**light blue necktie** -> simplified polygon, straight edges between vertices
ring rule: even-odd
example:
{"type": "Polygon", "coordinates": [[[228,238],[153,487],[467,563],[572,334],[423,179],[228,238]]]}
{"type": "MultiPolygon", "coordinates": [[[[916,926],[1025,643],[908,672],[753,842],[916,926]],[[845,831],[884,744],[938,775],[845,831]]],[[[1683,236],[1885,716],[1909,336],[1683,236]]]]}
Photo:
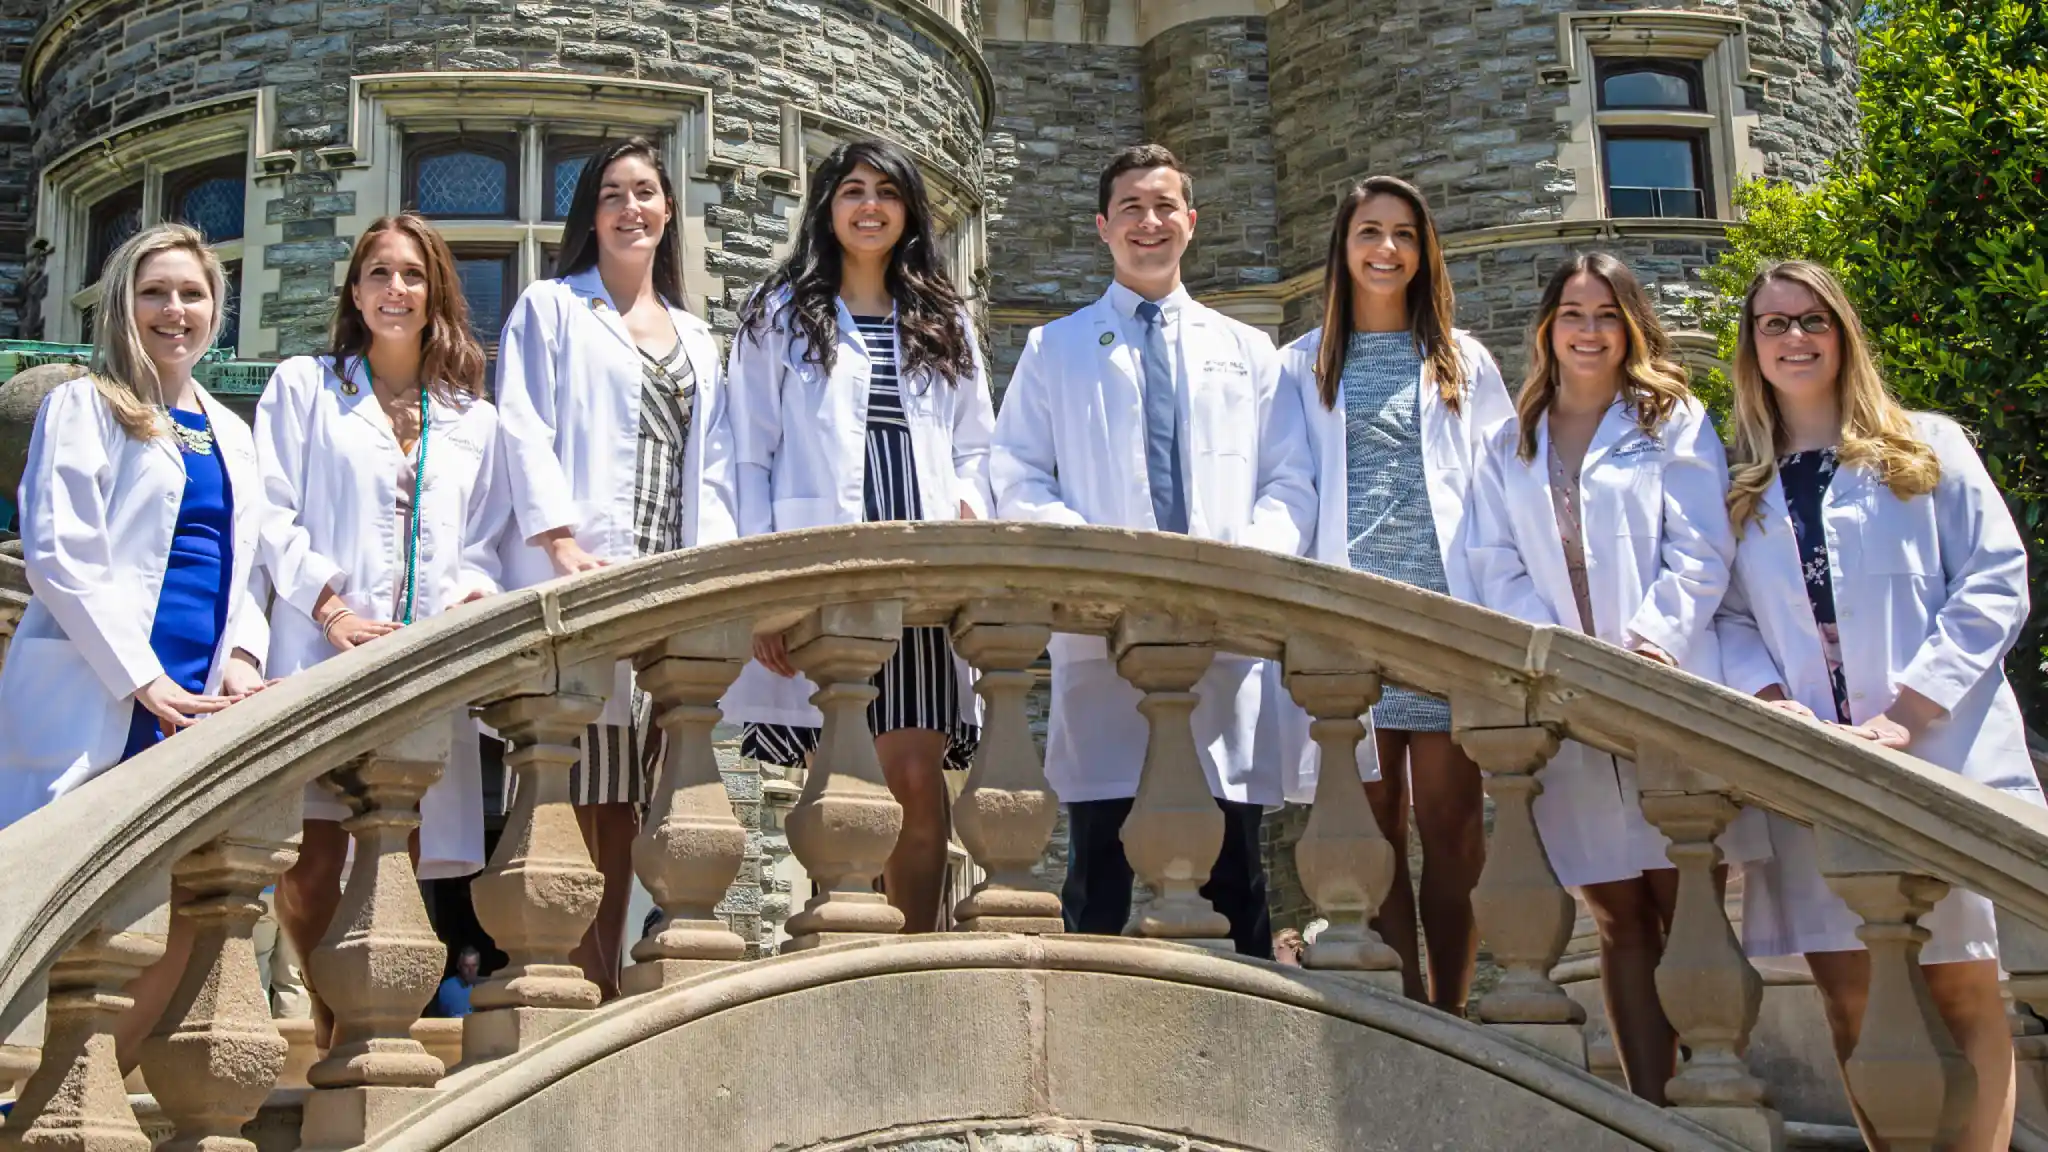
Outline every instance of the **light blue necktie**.
{"type": "Polygon", "coordinates": [[[1176,400],[1170,363],[1166,351],[1161,309],[1155,302],[1143,301],[1136,306],[1136,314],[1144,325],[1143,395],[1146,424],[1146,455],[1149,485],[1157,526],[1162,531],[1186,534],[1188,527],[1176,414],[1176,400]]]}

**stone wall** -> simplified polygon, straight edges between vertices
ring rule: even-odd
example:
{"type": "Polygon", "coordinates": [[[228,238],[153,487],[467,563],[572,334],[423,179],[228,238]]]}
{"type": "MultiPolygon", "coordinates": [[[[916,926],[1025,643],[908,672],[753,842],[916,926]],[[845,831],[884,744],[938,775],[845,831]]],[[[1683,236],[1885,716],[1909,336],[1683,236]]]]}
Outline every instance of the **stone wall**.
{"type": "Polygon", "coordinates": [[[1259,17],[1231,17],[1179,24],[1150,40],[1142,49],[1146,137],[1171,149],[1194,176],[1198,219],[1195,237],[1182,266],[1184,280],[1191,292],[1200,293],[1277,283],[1280,278],[1270,108],[1267,89],[1266,19],[1259,17]]]}
{"type": "Polygon", "coordinates": [[[20,336],[23,329],[22,307],[33,221],[31,202],[34,179],[33,138],[26,95],[21,89],[21,67],[26,48],[47,8],[47,0],[0,0],[0,339],[20,336]]]}
{"type": "Polygon", "coordinates": [[[922,1125],[866,1135],[855,1140],[812,1146],[802,1152],[1243,1152],[1237,1148],[1151,1129],[1051,1118],[1034,1122],[989,1121],[965,1123],[922,1125]]]}
{"type": "Polygon", "coordinates": [[[1143,139],[1146,127],[1141,91],[1141,51],[1135,47],[990,41],[984,43],[984,55],[996,80],[995,110],[986,150],[985,218],[991,271],[989,336],[992,381],[999,390],[1006,383],[1029,328],[1095,300],[1110,281],[1111,263],[1095,229],[1097,178],[1115,149],[1143,139]],[[1026,311],[1037,318],[1004,320],[1004,309],[1026,311]]]}
{"type": "MultiPolygon", "coordinates": [[[[725,277],[726,297],[712,302],[713,323],[730,325],[732,303],[770,267],[769,252],[781,238],[774,190],[761,186],[760,171],[781,163],[781,107],[786,101],[913,144],[972,187],[981,184],[984,95],[973,61],[973,38],[949,32],[919,0],[631,0],[629,4],[521,3],[516,0],[305,0],[265,5],[229,0],[196,5],[152,0],[110,8],[62,43],[37,81],[36,156],[38,163],[120,124],[171,106],[267,84],[277,86],[282,145],[304,151],[344,140],[350,75],[411,70],[521,70],[588,73],[702,85],[714,90],[714,151],[725,162],[717,197],[719,238],[703,256],[709,272],[725,277]]],[[[336,234],[335,222],[353,213],[305,153],[301,176],[284,180],[267,217],[288,223],[290,238],[264,251],[267,266],[286,269],[283,290],[261,302],[260,323],[279,327],[283,355],[317,346],[325,330],[324,290],[351,237],[336,234]]]]}

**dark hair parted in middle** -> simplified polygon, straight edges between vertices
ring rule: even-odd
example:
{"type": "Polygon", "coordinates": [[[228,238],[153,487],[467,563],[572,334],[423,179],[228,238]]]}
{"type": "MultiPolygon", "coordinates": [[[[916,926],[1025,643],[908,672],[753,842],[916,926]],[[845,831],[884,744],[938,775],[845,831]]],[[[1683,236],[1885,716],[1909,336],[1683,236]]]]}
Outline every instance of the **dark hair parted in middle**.
{"type": "Polygon", "coordinates": [[[833,229],[833,198],[857,165],[867,165],[893,186],[906,212],[903,233],[890,252],[885,284],[896,307],[903,375],[929,368],[953,384],[975,372],[974,353],[963,315],[963,299],[952,281],[935,238],[929,195],[916,163],[904,149],[884,140],[866,139],[839,145],[818,165],[808,184],[800,229],[790,254],[744,303],[738,316],[741,333],[757,335],[768,325],[793,323],[807,346],[805,357],[831,371],[836,358],[837,313],[843,253],[833,229]],[[782,289],[788,289],[787,301],[776,303],[782,289]]]}
{"type": "Polygon", "coordinates": [[[1319,396],[1326,409],[1334,409],[1352,329],[1353,286],[1348,256],[1348,243],[1356,210],[1375,197],[1385,195],[1404,201],[1415,216],[1420,250],[1416,271],[1405,290],[1410,330],[1417,352],[1428,367],[1442,401],[1452,413],[1458,412],[1467,382],[1454,337],[1455,299],[1434,219],[1422,192],[1407,181],[1378,174],[1357,183],[1339,202],[1332,225],[1325,266],[1322,334],[1315,367],[1319,396]]]}
{"type": "Polygon", "coordinates": [[[678,205],[671,180],[656,145],[645,137],[634,136],[607,143],[587,162],[579,179],[564,224],[555,270],[558,278],[576,274],[595,266],[600,256],[596,233],[596,213],[608,171],[617,161],[631,157],[643,159],[654,169],[669,212],[654,259],[653,278],[655,289],[669,305],[681,308],[684,304],[678,205]]]}
{"type": "Polygon", "coordinates": [[[1185,207],[1194,208],[1194,196],[1192,179],[1188,171],[1171,151],[1162,145],[1148,143],[1129,146],[1116,153],[1100,175],[1098,183],[1098,215],[1108,216],[1113,186],[1116,179],[1127,172],[1160,168],[1168,168],[1179,174],[1185,207]]]}
{"type": "Polygon", "coordinates": [[[358,237],[332,322],[331,349],[337,371],[343,371],[348,360],[367,357],[372,343],[371,331],[350,290],[361,280],[365,265],[379,237],[388,232],[402,233],[418,246],[426,275],[428,321],[422,333],[421,381],[446,399],[455,393],[482,396],[487,357],[471,328],[468,308],[451,251],[436,228],[424,218],[410,212],[378,218],[358,237]]]}

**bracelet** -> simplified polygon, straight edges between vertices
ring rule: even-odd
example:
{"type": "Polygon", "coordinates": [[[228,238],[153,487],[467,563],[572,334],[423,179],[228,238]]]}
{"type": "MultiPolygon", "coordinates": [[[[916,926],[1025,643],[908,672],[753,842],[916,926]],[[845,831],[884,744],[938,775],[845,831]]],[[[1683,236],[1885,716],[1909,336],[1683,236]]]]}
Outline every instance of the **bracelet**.
{"type": "Polygon", "coordinates": [[[346,617],[354,615],[353,611],[344,607],[340,610],[332,613],[328,617],[326,623],[322,625],[322,637],[332,643],[333,639],[331,632],[334,623],[346,617]]]}

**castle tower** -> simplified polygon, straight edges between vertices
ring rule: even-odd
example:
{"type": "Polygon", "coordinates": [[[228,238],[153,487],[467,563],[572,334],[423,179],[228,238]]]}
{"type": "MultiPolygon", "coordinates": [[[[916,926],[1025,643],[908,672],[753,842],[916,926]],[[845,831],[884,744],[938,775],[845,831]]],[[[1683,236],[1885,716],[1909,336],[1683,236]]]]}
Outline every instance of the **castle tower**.
{"type": "MultiPolygon", "coordinates": [[[[1754,175],[1809,181],[1856,130],[1853,15],[1840,0],[1565,4],[1442,0],[1283,0],[1269,16],[1268,38],[1280,248],[1290,333],[1311,326],[1335,199],[1347,182],[1372,172],[1402,176],[1421,186],[1438,217],[1459,296],[1459,321],[1489,344],[1512,379],[1520,373],[1521,345],[1545,275],[1574,251],[1601,247],[1626,259],[1644,279],[1674,330],[1688,327],[1685,298],[1703,290],[1695,276],[1719,248],[1736,186],[1754,175]]],[[[1712,347],[1695,339],[1688,351],[1701,356],[1712,347]]]]}

